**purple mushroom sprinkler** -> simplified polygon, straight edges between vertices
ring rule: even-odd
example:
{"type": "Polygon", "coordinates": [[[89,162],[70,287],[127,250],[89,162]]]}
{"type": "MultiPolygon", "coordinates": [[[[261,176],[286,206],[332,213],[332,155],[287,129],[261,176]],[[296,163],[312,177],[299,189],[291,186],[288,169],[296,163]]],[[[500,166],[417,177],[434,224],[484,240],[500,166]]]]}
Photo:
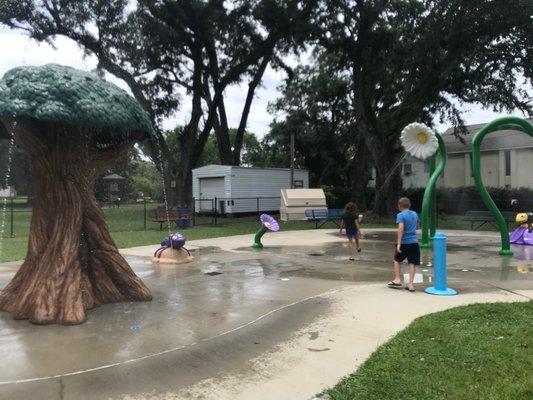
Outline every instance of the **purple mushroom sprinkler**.
{"type": "Polygon", "coordinates": [[[261,241],[262,236],[268,231],[275,232],[279,231],[280,228],[278,222],[271,216],[263,213],[260,217],[260,222],[261,226],[260,230],[256,233],[254,241],[253,248],[263,248],[261,241]]]}
{"type": "Polygon", "coordinates": [[[161,243],[161,247],[157,250],[152,258],[152,262],[159,264],[180,264],[194,261],[194,257],[190,253],[184,246],[186,242],[186,238],[178,232],[177,232],[162,239],[161,243]]]}

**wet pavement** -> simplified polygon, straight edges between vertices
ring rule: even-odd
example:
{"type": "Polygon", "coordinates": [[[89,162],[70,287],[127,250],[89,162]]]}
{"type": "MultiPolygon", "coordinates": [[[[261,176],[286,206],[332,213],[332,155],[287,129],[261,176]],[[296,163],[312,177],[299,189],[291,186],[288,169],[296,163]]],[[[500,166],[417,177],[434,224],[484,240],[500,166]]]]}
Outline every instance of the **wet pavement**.
{"type": "MultiPolygon", "coordinates": [[[[325,293],[384,282],[390,279],[394,233],[390,231],[369,231],[355,263],[349,262],[344,241],[332,232],[324,233],[324,244],[303,245],[306,233],[301,233],[296,245],[272,244],[259,251],[251,249],[235,239],[233,248],[203,247],[195,251],[196,262],[186,265],[154,265],[145,257],[126,256],[132,267],[151,289],[154,301],[144,303],[125,303],[105,305],[89,312],[87,323],[77,326],[36,326],[24,321],[14,321],[5,313],[0,313],[0,399],[32,398],[37,391],[42,399],[152,398],[145,393],[174,393],[198,382],[231,370],[234,374],[246,372],[246,361],[272,350],[277,344],[290,339],[294,332],[328,315],[332,307],[325,293]]],[[[517,245],[514,257],[501,258],[497,253],[497,236],[458,234],[450,234],[448,257],[449,285],[464,295],[500,290],[525,296],[533,289],[533,249],[517,245]]],[[[424,263],[417,272],[417,288],[421,289],[432,284],[431,252],[424,252],[424,263]]],[[[0,288],[4,287],[12,277],[15,267],[11,262],[0,267],[0,288]]],[[[418,292],[416,296],[430,296],[418,292]]]]}

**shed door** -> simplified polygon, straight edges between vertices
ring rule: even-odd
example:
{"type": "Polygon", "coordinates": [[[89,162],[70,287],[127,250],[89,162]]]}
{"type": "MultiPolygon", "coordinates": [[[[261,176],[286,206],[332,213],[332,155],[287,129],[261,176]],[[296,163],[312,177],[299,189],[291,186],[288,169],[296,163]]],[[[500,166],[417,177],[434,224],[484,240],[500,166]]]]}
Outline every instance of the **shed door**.
{"type": "Polygon", "coordinates": [[[200,201],[200,211],[214,211],[214,198],[225,198],[225,180],[223,176],[219,178],[199,178],[200,199],[205,199],[204,201],[200,201]]]}

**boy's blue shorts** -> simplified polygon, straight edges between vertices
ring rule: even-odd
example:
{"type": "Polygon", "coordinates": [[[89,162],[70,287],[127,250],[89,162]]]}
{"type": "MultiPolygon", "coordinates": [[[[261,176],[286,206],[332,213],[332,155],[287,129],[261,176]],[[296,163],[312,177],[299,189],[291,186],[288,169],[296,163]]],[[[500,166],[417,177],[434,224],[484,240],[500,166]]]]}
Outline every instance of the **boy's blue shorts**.
{"type": "Polygon", "coordinates": [[[346,229],[346,234],[347,238],[356,238],[358,233],[358,230],[356,229],[346,229]]]}

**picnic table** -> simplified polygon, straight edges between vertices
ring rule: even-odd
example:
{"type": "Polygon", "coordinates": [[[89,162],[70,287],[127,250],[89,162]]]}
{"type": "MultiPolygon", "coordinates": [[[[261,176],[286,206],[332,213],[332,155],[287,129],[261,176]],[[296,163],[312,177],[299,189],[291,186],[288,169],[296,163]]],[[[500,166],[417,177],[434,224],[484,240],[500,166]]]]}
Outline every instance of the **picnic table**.
{"type": "Polygon", "coordinates": [[[190,208],[177,207],[169,208],[168,212],[165,206],[161,206],[149,211],[149,216],[153,222],[156,222],[160,224],[160,230],[163,230],[163,224],[170,220],[175,222],[176,226],[179,228],[187,228],[190,224],[192,217],[192,213],[190,208]]]}
{"type": "MultiPolygon", "coordinates": [[[[495,218],[490,211],[467,211],[463,220],[471,222],[471,230],[478,230],[485,225],[489,224],[498,229],[495,218]]],[[[502,214],[506,222],[508,230],[509,228],[509,222],[515,222],[516,214],[515,212],[504,211],[502,214]]]]}

